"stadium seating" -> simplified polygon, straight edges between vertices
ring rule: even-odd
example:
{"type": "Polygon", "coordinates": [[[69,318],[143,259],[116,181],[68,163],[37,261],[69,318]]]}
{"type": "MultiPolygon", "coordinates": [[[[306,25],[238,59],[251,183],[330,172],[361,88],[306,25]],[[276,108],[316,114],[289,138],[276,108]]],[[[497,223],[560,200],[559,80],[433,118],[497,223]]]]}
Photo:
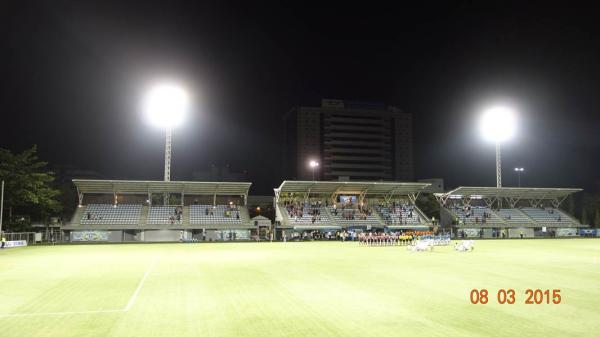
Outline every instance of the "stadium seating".
{"type": "Polygon", "coordinates": [[[501,209],[497,212],[507,224],[516,226],[521,225],[533,225],[534,223],[530,218],[518,209],[501,209]]]}
{"type": "Polygon", "coordinates": [[[183,219],[183,214],[180,215],[180,220],[177,220],[176,210],[177,206],[150,206],[147,220],[147,224],[181,224],[183,219]]]}
{"type": "Polygon", "coordinates": [[[383,219],[387,225],[413,225],[420,224],[420,218],[415,210],[413,205],[406,204],[387,207],[389,206],[376,206],[375,208],[381,215],[383,219]]]}
{"type": "Polygon", "coordinates": [[[134,204],[121,204],[117,205],[107,204],[89,204],[81,219],[81,224],[85,225],[90,224],[138,224],[139,222],[142,205],[134,204]]]}
{"type": "Polygon", "coordinates": [[[226,205],[190,205],[190,224],[196,225],[209,224],[241,224],[239,213],[238,209],[230,209],[230,206],[226,205]]]}
{"type": "Polygon", "coordinates": [[[337,213],[335,207],[330,207],[329,210],[334,218],[338,224],[349,225],[362,225],[381,226],[382,224],[377,217],[373,214],[367,215],[365,219],[360,218],[361,214],[359,210],[355,208],[345,208],[343,211],[341,208],[337,208],[337,213]],[[354,219],[347,219],[346,217],[349,213],[354,215],[354,219]]]}
{"type": "Polygon", "coordinates": [[[454,212],[458,219],[462,221],[463,225],[476,225],[476,226],[485,224],[487,226],[491,225],[498,226],[504,225],[505,223],[496,213],[491,211],[490,208],[482,206],[471,206],[471,212],[467,213],[463,207],[454,207],[449,209],[454,212]],[[486,218],[484,218],[484,214],[490,215],[486,218]]]}
{"type": "Polygon", "coordinates": [[[325,224],[329,224],[330,220],[324,207],[313,206],[306,204],[302,213],[302,216],[295,215],[292,213],[290,208],[286,208],[288,213],[289,218],[291,223],[295,225],[300,224],[308,225],[313,223],[313,219],[312,210],[319,210],[319,216],[316,216],[314,222],[315,225],[325,224]]]}
{"type": "Polygon", "coordinates": [[[561,211],[557,209],[553,208],[522,208],[522,211],[537,222],[540,226],[564,227],[571,226],[576,226],[576,223],[573,222],[570,217],[565,214],[561,211]]]}

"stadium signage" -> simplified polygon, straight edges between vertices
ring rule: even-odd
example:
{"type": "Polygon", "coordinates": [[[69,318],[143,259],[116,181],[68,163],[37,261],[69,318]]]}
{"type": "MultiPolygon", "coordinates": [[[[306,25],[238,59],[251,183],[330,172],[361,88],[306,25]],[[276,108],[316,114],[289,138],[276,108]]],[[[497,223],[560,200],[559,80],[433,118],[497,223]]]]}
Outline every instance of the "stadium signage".
{"type": "Polygon", "coordinates": [[[5,248],[7,248],[22,247],[27,246],[27,241],[25,240],[16,240],[12,241],[6,241],[5,248]]]}
{"type": "Polygon", "coordinates": [[[71,232],[71,241],[83,242],[87,242],[108,241],[109,239],[109,232],[102,230],[92,230],[88,231],[75,231],[71,232]]]}

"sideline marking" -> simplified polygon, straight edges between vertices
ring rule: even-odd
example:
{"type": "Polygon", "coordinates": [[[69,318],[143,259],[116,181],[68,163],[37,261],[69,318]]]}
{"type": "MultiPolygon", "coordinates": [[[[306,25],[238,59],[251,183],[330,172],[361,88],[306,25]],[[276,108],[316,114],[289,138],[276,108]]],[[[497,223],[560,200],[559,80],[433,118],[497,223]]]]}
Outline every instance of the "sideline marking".
{"type": "Polygon", "coordinates": [[[123,312],[123,309],[110,309],[106,310],[96,310],[82,311],[60,312],[34,313],[26,313],[4,314],[0,314],[0,318],[20,317],[39,316],[57,316],[64,315],[87,314],[104,313],[119,312],[123,312]]]}
{"type": "Polygon", "coordinates": [[[109,313],[128,312],[134,304],[148,276],[154,268],[157,262],[156,258],[148,268],[140,281],[136,289],[129,300],[129,301],[125,307],[121,309],[92,310],[76,311],[55,312],[37,313],[22,313],[4,314],[0,314],[0,318],[22,317],[43,316],[54,316],[69,315],[88,314],[109,313]]]}
{"type": "Polygon", "coordinates": [[[154,268],[157,262],[156,258],[147,270],[142,278],[135,291],[132,295],[129,301],[124,309],[121,309],[126,312],[129,311],[135,302],[144,284],[146,279],[150,273],[154,268]]]}

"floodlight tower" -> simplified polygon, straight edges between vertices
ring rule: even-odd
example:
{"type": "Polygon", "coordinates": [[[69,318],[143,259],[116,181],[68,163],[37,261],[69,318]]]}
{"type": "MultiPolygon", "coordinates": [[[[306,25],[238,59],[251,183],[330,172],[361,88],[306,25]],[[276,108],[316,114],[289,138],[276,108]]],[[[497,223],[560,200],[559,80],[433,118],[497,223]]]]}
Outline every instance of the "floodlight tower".
{"type": "Polygon", "coordinates": [[[312,160],[309,162],[309,166],[311,167],[312,173],[312,180],[315,181],[315,170],[319,165],[318,161],[312,160]]]}
{"type": "Polygon", "coordinates": [[[495,142],[496,148],[496,178],[497,188],[502,187],[501,172],[501,143],[511,138],[515,132],[515,117],[513,109],[503,106],[495,106],[484,111],[480,121],[480,128],[484,138],[489,141],[495,142]]]}
{"type": "Polygon", "coordinates": [[[189,99],[187,93],[181,86],[171,83],[163,83],[155,86],[149,91],[144,101],[144,110],[150,123],[160,128],[165,129],[165,152],[164,175],[164,181],[170,181],[171,171],[171,158],[172,132],[173,128],[181,124],[187,111],[189,104],[189,99]]]}
{"type": "Polygon", "coordinates": [[[517,167],[513,170],[517,173],[518,177],[518,187],[521,187],[521,175],[524,171],[524,168],[522,167],[517,167]]]}

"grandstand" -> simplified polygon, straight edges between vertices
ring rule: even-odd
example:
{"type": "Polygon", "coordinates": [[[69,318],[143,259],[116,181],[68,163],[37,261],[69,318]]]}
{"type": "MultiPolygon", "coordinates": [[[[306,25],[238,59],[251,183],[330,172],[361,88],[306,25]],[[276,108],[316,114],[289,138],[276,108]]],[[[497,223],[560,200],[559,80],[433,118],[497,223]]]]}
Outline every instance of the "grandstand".
{"type": "Polygon", "coordinates": [[[103,224],[111,224],[115,223],[120,224],[136,224],[139,222],[142,205],[130,204],[113,205],[107,204],[89,204],[81,218],[81,224],[89,225],[94,224],[100,225],[103,224]]]}
{"type": "Polygon", "coordinates": [[[233,224],[241,224],[240,213],[237,205],[190,205],[190,223],[194,225],[211,224],[209,223],[220,224],[226,223],[233,224]]]}
{"type": "Polygon", "coordinates": [[[258,233],[259,228],[251,224],[246,204],[248,193],[251,183],[239,182],[204,182],[158,181],[93,180],[73,179],[79,201],[77,210],[69,223],[61,227],[64,237],[72,241],[134,242],[139,241],[203,241],[248,240],[258,233]]]}
{"type": "Polygon", "coordinates": [[[277,233],[278,237],[284,231],[289,238],[294,234],[319,231],[326,232],[343,230],[360,231],[376,230],[381,231],[413,230],[418,229],[423,230],[431,228],[430,221],[415,204],[415,200],[423,188],[427,187],[429,183],[370,182],[340,181],[284,181],[279,187],[274,189],[275,195],[274,201],[276,213],[277,233]]]}
{"type": "Polygon", "coordinates": [[[559,208],[561,204],[568,196],[582,190],[575,188],[523,188],[505,187],[501,188],[491,187],[459,187],[446,193],[438,193],[434,194],[441,206],[441,222],[444,227],[451,228],[457,236],[471,237],[506,238],[513,237],[574,236],[578,235],[578,229],[585,227],[576,219],[559,208]]]}

